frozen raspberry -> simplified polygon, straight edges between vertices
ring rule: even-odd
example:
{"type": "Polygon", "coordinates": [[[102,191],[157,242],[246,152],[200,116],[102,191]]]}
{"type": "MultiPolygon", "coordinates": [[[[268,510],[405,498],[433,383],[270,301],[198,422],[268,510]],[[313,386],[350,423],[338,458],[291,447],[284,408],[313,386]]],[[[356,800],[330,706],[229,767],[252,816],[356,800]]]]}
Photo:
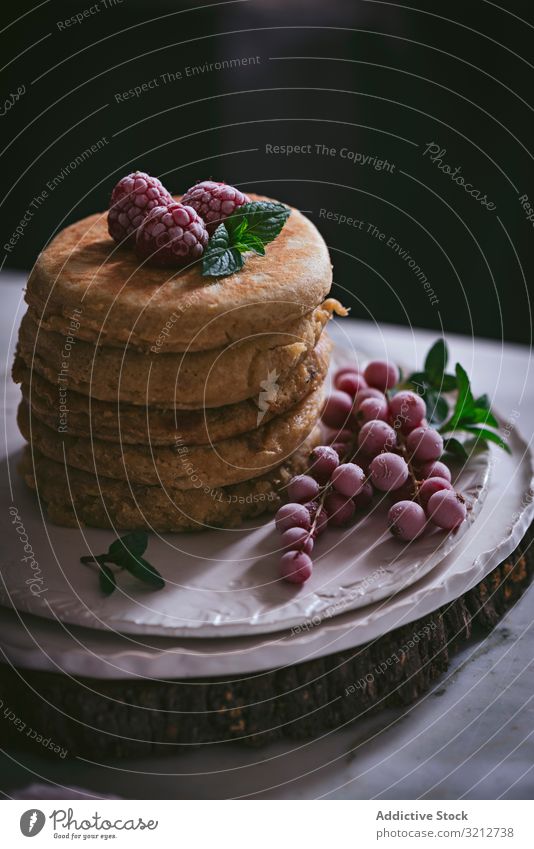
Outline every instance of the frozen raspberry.
{"type": "Polygon", "coordinates": [[[232,186],[208,180],[197,183],[187,191],[182,198],[181,202],[192,207],[204,221],[210,235],[221,221],[229,216],[239,207],[246,203],[250,202],[250,198],[232,186]]]}
{"type": "Polygon", "coordinates": [[[176,267],[186,265],[198,259],[202,255],[209,238],[204,222],[190,206],[172,201],[166,205],[155,207],[142,222],[137,231],[135,250],[138,257],[149,260],[153,265],[176,267]]]}
{"type": "Polygon", "coordinates": [[[135,232],[148,213],[155,207],[172,202],[173,198],[158,179],[143,172],[137,171],[124,177],[115,185],[111,197],[108,215],[108,231],[112,238],[120,244],[126,240],[135,242],[135,232]]]}

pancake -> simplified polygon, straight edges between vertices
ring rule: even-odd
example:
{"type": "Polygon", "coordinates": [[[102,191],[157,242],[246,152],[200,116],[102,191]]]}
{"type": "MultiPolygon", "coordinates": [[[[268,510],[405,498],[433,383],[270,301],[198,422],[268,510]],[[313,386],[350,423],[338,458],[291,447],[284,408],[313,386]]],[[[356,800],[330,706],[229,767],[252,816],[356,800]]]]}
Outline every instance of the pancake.
{"type": "Polygon", "coordinates": [[[14,382],[21,383],[22,395],[31,406],[32,417],[60,433],[130,444],[146,443],[155,446],[174,444],[179,434],[186,445],[196,445],[228,439],[251,430],[284,413],[321,385],[327,374],[331,344],[325,331],[314,349],[306,357],[282,382],[271,381],[272,391],[266,390],[262,400],[259,395],[236,404],[203,410],[166,410],[130,404],[96,400],[68,388],[66,394],[60,399],[59,387],[27,368],[20,356],[14,361],[13,374],[14,382]],[[59,408],[63,405],[68,410],[64,412],[59,408]]]}
{"type": "Polygon", "coordinates": [[[42,456],[28,447],[21,465],[21,471],[28,485],[38,492],[39,498],[46,503],[49,520],[56,524],[71,527],[82,525],[119,530],[147,529],[162,532],[175,532],[205,529],[209,527],[237,527],[243,520],[274,511],[280,506],[281,496],[291,477],[304,471],[308,465],[309,453],[321,438],[318,427],[302,447],[285,463],[265,475],[246,482],[224,488],[188,490],[168,489],[138,485],[129,486],[126,482],[103,478],[69,467],[42,456]]]}
{"type": "MultiPolygon", "coordinates": [[[[332,272],[327,247],[314,225],[294,208],[279,236],[266,247],[265,258],[251,253],[239,273],[220,279],[203,277],[200,262],[185,269],[163,269],[141,262],[130,248],[118,246],[107,234],[107,212],[92,215],[65,228],[39,256],[29,278],[26,299],[42,318],[48,330],[67,334],[73,310],[82,310],[78,338],[111,346],[128,344],[146,352],[156,345],[167,352],[199,351],[217,348],[259,332],[268,333],[282,330],[319,305],[331,288],[332,272]]],[[[250,199],[269,200],[252,194],[250,199]]]]}
{"type": "Polygon", "coordinates": [[[291,455],[309,435],[317,423],[323,398],[322,386],[283,415],[276,417],[253,431],[215,443],[198,446],[187,446],[179,434],[174,446],[128,445],[58,433],[30,416],[27,404],[23,401],[19,406],[18,422],[22,435],[44,455],[59,462],[65,461],[70,466],[110,478],[129,480],[133,483],[169,486],[180,489],[190,489],[199,486],[226,486],[256,477],[279,465],[291,455]]]}
{"type": "Polygon", "coordinates": [[[64,373],[69,386],[74,390],[98,399],[167,408],[172,405],[178,409],[196,409],[234,404],[258,395],[264,382],[274,373],[281,379],[298,366],[315,346],[333,311],[344,311],[337,301],[329,299],[318,308],[292,324],[282,333],[262,333],[223,348],[187,354],[144,353],[127,348],[97,347],[75,338],[69,342],[60,334],[41,329],[35,311],[30,308],[22,319],[19,334],[19,353],[27,366],[51,382],[56,383],[60,374],[64,373]]]}

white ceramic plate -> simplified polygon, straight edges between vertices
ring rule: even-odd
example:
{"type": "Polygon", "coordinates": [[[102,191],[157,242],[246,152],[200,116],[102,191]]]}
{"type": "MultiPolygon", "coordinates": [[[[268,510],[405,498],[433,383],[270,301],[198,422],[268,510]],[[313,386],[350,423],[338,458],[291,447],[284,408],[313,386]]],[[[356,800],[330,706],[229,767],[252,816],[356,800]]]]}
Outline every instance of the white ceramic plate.
{"type": "MultiPolygon", "coordinates": [[[[299,588],[278,580],[279,538],[271,519],[235,530],[210,531],[187,535],[151,536],[146,556],[167,580],[164,590],[152,592],[124,572],[119,579],[119,588],[111,597],[102,597],[94,570],[79,563],[80,554],[105,552],[114,537],[110,531],[94,529],[65,529],[44,522],[37,502],[18,477],[13,477],[14,503],[38,564],[38,572],[20,558],[25,554],[9,513],[11,502],[6,492],[0,500],[0,513],[4,548],[0,602],[26,612],[77,625],[135,634],[207,637],[249,635],[283,630],[318,617],[327,618],[391,597],[422,578],[458,545],[476,518],[488,488],[490,451],[476,451],[460,474],[456,487],[466,496],[470,507],[468,518],[457,532],[449,534],[435,529],[409,545],[393,540],[386,527],[388,499],[383,497],[370,512],[346,530],[330,530],[315,544],[313,577],[299,588]]],[[[16,458],[10,457],[10,469],[16,465],[16,458]]]]}
{"type": "Polygon", "coordinates": [[[34,616],[22,616],[14,610],[0,610],[0,648],[7,661],[19,667],[101,678],[137,677],[160,680],[217,675],[236,675],[283,667],[355,647],[376,639],[385,633],[424,616],[462,594],[476,584],[515,548],[534,518],[532,455],[522,438],[515,432],[510,435],[511,456],[492,448],[493,472],[489,490],[474,527],[436,567],[408,588],[380,602],[335,616],[309,621],[305,626],[266,635],[253,633],[248,636],[206,639],[158,637],[147,635],[127,635],[69,625],[34,616]]]}

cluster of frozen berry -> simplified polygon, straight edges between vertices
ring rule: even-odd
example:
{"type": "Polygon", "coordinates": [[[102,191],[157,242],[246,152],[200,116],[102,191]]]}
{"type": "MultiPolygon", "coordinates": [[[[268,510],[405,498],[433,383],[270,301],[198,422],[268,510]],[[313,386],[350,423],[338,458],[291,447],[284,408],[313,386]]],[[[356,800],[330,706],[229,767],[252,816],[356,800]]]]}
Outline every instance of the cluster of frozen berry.
{"type": "Polygon", "coordinates": [[[249,202],[249,198],[237,189],[223,183],[203,181],[190,188],[183,196],[180,202],[176,202],[160,180],[145,173],[137,171],[122,178],[113,189],[108,216],[108,231],[117,243],[132,245],[139,258],[160,266],[180,267],[199,259],[202,255],[211,234],[217,225],[245,203],[249,202]]]}
{"type": "Polygon", "coordinates": [[[393,535],[404,541],[415,540],[430,522],[447,531],[457,528],[466,517],[465,499],[452,488],[450,469],[440,459],[443,452],[442,436],[426,422],[426,405],[419,395],[409,390],[393,391],[400,378],[397,367],[385,361],[373,361],[361,372],[354,367],[341,368],[334,376],[334,388],[324,405],[322,416],[323,423],[333,433],[330,445],[321,445],[312,452],[308,474],[293,477],[288,486],[289,502],[280,508],[275,517],[276,527],[282,534],[281,577],[293,583],[302,583],[311,576],[313,567],[311,556],[316,538],[329,526],[337,527],[347,525],[357,512],[370,504],[376,491],[389,494],[393,503],[388,514],[388,524],[393,535]]]}

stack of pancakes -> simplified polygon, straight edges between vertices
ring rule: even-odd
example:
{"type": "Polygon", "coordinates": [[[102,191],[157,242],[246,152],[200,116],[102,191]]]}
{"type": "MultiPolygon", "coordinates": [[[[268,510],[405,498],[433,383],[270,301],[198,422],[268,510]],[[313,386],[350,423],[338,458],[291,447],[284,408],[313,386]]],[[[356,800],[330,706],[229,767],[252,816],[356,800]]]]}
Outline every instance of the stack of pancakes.
{"type": "Polygon", "coordinates": [[[27,481],[47,506],[49,517],[59,524],[170,531],[237,525],[241,520],[277,508],[283,490],[292,475],[302,470],[318,437],[318,421],[331,348],[323,327],[339,304],[326,298],[331,285],[331,268],[327,248],[313,224],[294,209],[282,231],[267,248],[266,257],[250,256],[241,272],[225,278],[204,278],[199,264],[182,271],[157,268],[139,262],[130,248],[117,246],[108,236],[105,215],[93,215],[63,230],[38,258],[29,280],[26,297],[29,306],[21,324],[13,378],[23,386],[18,426],[30,445],[22,466],[27,481]]]}

